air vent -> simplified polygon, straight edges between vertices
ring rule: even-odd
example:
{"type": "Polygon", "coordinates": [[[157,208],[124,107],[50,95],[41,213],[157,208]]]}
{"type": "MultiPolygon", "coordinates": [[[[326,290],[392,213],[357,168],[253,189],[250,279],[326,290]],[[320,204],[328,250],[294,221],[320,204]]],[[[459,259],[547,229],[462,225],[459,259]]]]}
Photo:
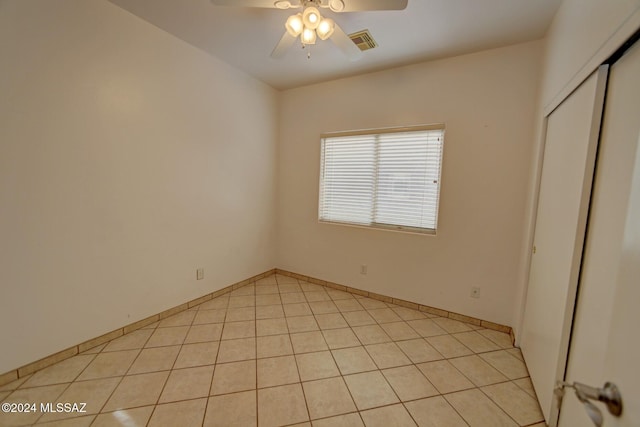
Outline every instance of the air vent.
{"type": "Polygon", "coordinates": [[[367,29],[360,31],[355,33],[349,34],[349,38],[359,47],[361,51],[365,51],[377,47],[377,44],[367,29]]]}

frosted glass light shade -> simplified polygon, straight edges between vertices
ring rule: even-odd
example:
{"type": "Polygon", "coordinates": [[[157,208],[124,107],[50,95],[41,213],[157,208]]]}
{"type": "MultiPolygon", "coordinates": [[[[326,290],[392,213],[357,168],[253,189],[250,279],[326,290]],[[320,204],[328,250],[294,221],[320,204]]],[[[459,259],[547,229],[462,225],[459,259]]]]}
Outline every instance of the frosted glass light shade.
{"type": "Polygon", "coordinates": [[[312,6],[308,6],[304,9],[302,17],[304,26],[314,30],[317,28],[322,18],[319,11],[316,7],[312,6]]]}
{"type": "Polygon", "coordinates": [[[335,29],[335,24],[333,20],[329,18],[323,18],[320,23],[317,29],[316,28],[317,35],[321,40],[325,40],[329,38],[333,33],[335,29]]]}
{"type": "Polygon", "coordinates": [[[302,33],[301,38],[302,43],[305,44],[310,45],[315,44],[316,40],[316,32],[312,29],[305,27],[302,33]]]}
{"type": "Polygon", "coordinates": [[[296,37],[302,33],[304,28],[303,21],[302,17],[300,13],[289,17],[286,22],[285,27],[287,31],[291,36],[296,37]]]}

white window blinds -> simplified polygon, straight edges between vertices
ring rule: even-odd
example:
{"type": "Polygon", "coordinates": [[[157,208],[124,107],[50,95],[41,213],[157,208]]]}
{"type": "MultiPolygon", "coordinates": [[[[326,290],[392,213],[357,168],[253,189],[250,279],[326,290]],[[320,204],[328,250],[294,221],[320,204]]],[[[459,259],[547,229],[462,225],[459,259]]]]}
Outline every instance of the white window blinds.
{"type": "Polygon", "coordinates": [[[444,127],[440,125],[407,130],[392,130],[375,133],[357,133],[326,136],[321,139],[321,163],[319,217],[321,221],[332,222],[433,233],[437,226],[437,220],[444,127]]]}

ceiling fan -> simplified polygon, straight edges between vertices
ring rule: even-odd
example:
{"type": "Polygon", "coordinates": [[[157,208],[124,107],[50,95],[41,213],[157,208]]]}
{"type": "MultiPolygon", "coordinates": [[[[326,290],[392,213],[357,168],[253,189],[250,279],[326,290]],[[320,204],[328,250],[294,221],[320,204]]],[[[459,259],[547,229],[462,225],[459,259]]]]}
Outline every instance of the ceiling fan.
{"type": "Polygon", "coordinates": [[[336,13],[385,10],[404,10],[407,6],[408,0],[211,0],[213,4],[223,6],[233,6],[263,8],[290,9],[302,9],[301,12],[290,16],[285,23],[286,31],[272,52],[271,57],[280,59],[299,37],[303,47],[315,44],[318,37],[322,40],[330,39],[342,52],[352,60],[359,59],[362,55],[361,51],[333,19],[324,17],[320,14],[320,9],[327,9],[336,13]]]}

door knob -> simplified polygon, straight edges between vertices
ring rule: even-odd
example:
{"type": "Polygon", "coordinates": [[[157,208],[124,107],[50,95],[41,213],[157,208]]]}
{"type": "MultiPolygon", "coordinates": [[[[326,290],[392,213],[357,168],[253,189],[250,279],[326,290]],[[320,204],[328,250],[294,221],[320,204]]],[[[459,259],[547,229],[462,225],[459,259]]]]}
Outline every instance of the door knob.
{"type": "Polygon", "coordinates": [[[559,381],[554,391],[557,398],[561,399],[564,394],[564,388],[574,388],[577,397],[584,405],[588,415],[597,427],[601,427],[603,422],[603,417],[600,409],[591,402],[593,400],[605,403],[609,412],[615,416],[620,416],[622,412],[622,398],[616,385],[612,383],[608,382],[601,388],[592,387],[578,382],[571,383],[559,381]]]}

